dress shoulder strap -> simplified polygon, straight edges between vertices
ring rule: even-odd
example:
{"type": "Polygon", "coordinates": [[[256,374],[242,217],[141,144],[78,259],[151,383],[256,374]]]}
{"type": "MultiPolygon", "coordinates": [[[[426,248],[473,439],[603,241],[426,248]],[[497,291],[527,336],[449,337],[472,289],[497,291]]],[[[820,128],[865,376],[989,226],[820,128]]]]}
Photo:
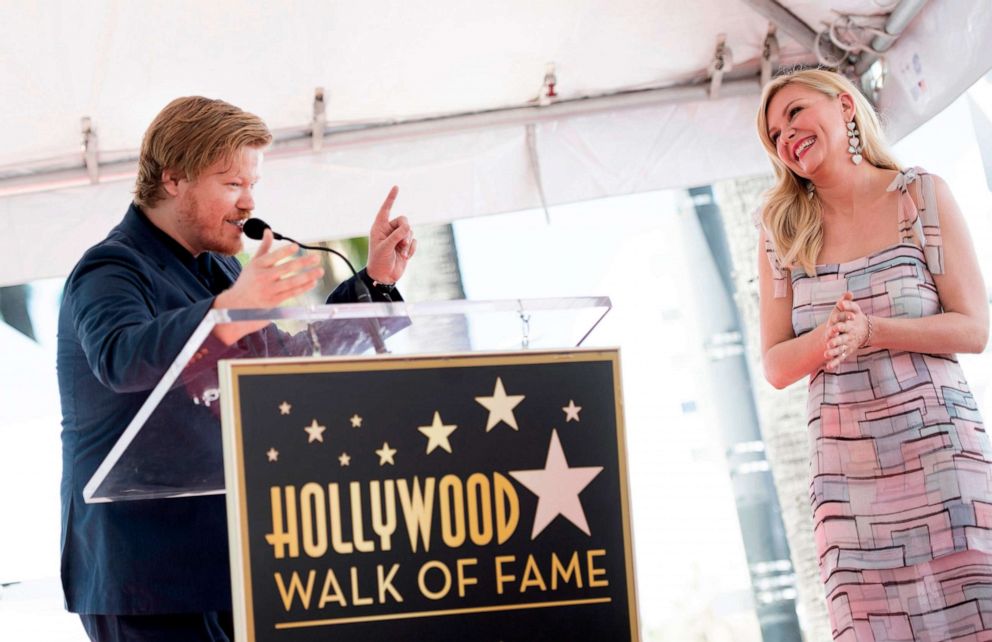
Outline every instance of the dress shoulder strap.
{"type": "Polygon", "coordinates": [[[782,266],[774,247],[769,232],[764,226],[761,220],[761,214],[760,209],[752,213],[752,221],[759,232],[764,231],[765,235],[764,247],[758,250],[763,251],[770,265],[773,282],[773,298],[783,298],[787,296],[788,290],[788,270],[782,266]]]}
{"type": "Polygon", "coordinates": [[[944,260],[935,188],[933,177],[922,168],[914,167],[900,172],[888,187],[888,191],[899,190],[904,196],[900,208],[899,222],[900,226],[900,240],[918,245],[923,249],[928,268],[932,274],[944,274],[944,260]],[[919,202],[913,200],[909,192],[909,185],[915,182],[919,183],[919,202]]]}

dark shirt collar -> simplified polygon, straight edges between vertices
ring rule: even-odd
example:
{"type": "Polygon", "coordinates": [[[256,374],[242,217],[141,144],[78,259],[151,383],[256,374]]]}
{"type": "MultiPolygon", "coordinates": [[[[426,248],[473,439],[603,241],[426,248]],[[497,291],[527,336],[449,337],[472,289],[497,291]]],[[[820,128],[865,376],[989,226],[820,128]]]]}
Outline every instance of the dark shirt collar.
{"type": "Polygon", "coordinates": [[[231,280],[223,271],[210,252],[203,252],[195,257],[182,245],[175,239],[154,224],[137,204],[131,203],[131,209],[135,212],[136,217],[152,236],[158,240],[202,283],[215,294],[230,286],[231,280]]]}
{"type": "Polygon", "coordinates": [[[132,203],[131,207],[137,215],[138,220],[146,227],[148,231],[175,255],[182,263],[195,271],[197,268],[197,262],[195,257],[175,239],[152,223],[151,221],[143,211],[137,204],[132,203]]]}

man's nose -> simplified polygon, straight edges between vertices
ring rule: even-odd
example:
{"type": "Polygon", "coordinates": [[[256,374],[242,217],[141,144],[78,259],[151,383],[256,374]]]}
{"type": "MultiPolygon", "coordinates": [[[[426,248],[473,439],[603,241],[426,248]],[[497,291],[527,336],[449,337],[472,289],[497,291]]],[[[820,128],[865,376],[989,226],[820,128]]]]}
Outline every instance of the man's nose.
{"type": "Polygon", "coordinates": [[[250,188],[245,188],[242,190],[237,203],[238,209],[250,211],[254,209],[254,200],[252,192],[250,188]]]}

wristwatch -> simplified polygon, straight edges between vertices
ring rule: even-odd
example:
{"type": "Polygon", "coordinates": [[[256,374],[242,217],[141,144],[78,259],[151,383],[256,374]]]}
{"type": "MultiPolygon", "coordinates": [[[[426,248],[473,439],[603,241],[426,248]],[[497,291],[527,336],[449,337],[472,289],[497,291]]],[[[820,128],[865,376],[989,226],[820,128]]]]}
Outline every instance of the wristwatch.
{"type": "Polygon", "coordinates": [[[393,293],[396,288],[396,283],[385,283],[374,279],[368,274],[367,270],[362,270],[365,274],[366,279],[372,288],[385,295],[389,295],[393,293]]]}

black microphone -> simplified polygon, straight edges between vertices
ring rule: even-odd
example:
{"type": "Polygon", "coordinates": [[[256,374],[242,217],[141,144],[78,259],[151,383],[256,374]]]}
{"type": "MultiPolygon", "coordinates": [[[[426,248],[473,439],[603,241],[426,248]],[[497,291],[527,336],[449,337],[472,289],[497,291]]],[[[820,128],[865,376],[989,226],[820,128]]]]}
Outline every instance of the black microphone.
{"type": "MultiPolygon", "coordinates": [[[[341,253],[333,249],[320,246],[312,246],[301,243],[291,238],[280,234],[274,230],[263,220],[254,217],[245,220],[241,230],[247,237],[256,240],[262,240],[266,229],[271,230],[274,239],[292,242],[305,249],[329,252],[341,258],[347,265],[355,278],[356,295],[359,302],[371,303],[372,299],[368,288],[348,258],[341,253]]],[[[377,353],[383,353],[387,351],[380,335],[378,321],[370,318],[372,328],[371,337],[377,353]]]]}
{"type": "MultiPolygon", "coordinates": [[[[330,248],[318,246],[310,246],[299,242],[291,238],[284,236],[273,230],[267,223],[260,219],[256,218],[249,218],[244,223],[242,229],[243,233],[249,238],[256,240],[262,240],[265,229],[271,230],[275,240],[283,240],[295,243],[300,247],[305,249],[323,251],[334,254],[342,259],[347,265],[354,276],[358,276],[357,272],[350,261],[341,253],[330,248]]],[[[359,292],[359,300],[365,302],[371,302],[371,297],[367,288],[359,277],[357,282],[364,291],[365,298],[362,297],[363,292],[359,292]]]]}

